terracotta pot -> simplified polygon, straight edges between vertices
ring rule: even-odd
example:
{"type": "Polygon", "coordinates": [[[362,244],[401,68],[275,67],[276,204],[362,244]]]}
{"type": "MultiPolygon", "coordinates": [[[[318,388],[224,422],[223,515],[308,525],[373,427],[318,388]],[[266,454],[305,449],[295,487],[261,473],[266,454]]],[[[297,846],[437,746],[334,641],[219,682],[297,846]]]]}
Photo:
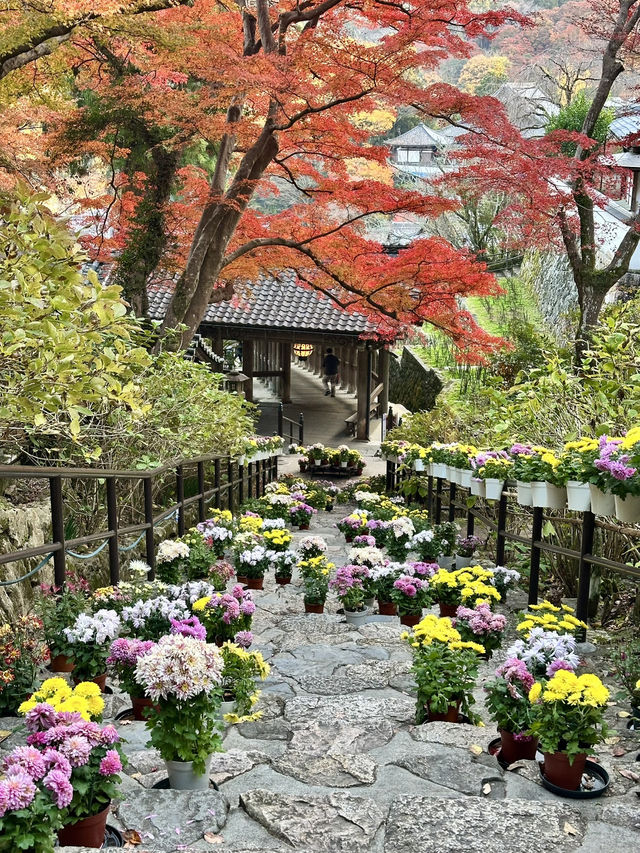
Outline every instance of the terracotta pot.
{"type": "Polygon", "coordinates": [[[48,669],[53,672],[63,672],[67,673],[73,671],[75,665],[71,659],[62,654],[60,654],[55,656],[51,657],[50,663],[48,669]]]}
{"type": "Polygon", "coordinates": [[[298,527],[299,530],[308,530],[309,528],[309,523],[305,523],[303,524],[299,524],[298,527]]]}
{"type": "Polygon", "coordinates": [[[353,532],[349,532],[351,533],[346,533],[344,534],[346,543],[352,543],[355,537],[355,533],[353,532]]]}
{"type": "Polygon", "coordinates": [[[61,828],[58,832],[58,839],[61,847],[72,846],[95,848],[101,848],[104,842],[107,817],[111,806],[107,806],[104,810],[97,814],[61,828]]]}
{"type": "Polygon", "coordinates": [[[566,753],[559,752],[557,753],[544,753],[544,761],[543,772],[546,779],[553,784],[567,790],[577,790],[580,785],[582,775],[584,771],[587,754],[581,753],[575,756],[572,764],[570,764],[566,753]]]}
{"type": "Polygon", "coordinates": [[[244,575],[236,575],[236,578],[238,583],[243,585],[247,585],[248,583],[248,577],[244,575]]]}
{"type": "Polygon", "coordinates": [[[440,713],[432,712],[427,708],[427,722],[442,721],[456,723],[459,721],[459,716],[460,700],[454,705],[450,706],[446,713],[440,713]]]}
{"type": "Polygon", "coordinates": [[[264,578],[248,578],[247,585],[249,589],[260,590],[264,589],[264,578]]]}
{"type": "Polygon", "coordinates": [[[324,611],[324,604],[307,604],[306,601],[304,605],[306,613],[315,613],[322,614],[324,611]]]}
{"type": "Polygon", "coordinates": [[[72,679],[75,685],[76,685],[82,682],[92,682],[98,685],[102,693],[105,693],[107,673],[106,672],[102,674],[93,678],[85,678],[72,676],[72,679]]]}
{"type": "Polygon", "coordinates": [[[381,601],[378,597],[378,609],[380,615],[386,615],[393,616],[397,615],[397,608],[395,603],[391,601],[381,601]]]}
{"type": "Polygon", "coordinates": [[[509,765],[519,760],[533,760],[536,754],[538,743],[538,738],[533,738],[527,741],[515,740],[513,733],[500,729],[501,743],[500,758],[509,765]]]}
{"type": "Polygon", "coordinates": [[[459,605],[455,604],[449,604],[442,602],[438,602],[439,606],[440,616],[453,618],[456,616],[456,612],[459,605]]]}
{"type": "Polygon", "coordinates": [[[154,707],[158,708],[149,697],[138,697],[130,696],[134,716],[134,720],[141,721],[146,720],[145,709],[154,707]]]}
{"type": "Polygon", "coordinates": [[[421,611],[417,613],[400,614],[400,623],[403,625],[412,627],[420,622],[422,617],[422,613],[421,611]]]}
{"type": "Polygon", "coordinates": [[[291,581],[291,576],[286,577],[282,577],[276,576],[276,583],[280,585],[285,585],[290,583],[291,581]]]}

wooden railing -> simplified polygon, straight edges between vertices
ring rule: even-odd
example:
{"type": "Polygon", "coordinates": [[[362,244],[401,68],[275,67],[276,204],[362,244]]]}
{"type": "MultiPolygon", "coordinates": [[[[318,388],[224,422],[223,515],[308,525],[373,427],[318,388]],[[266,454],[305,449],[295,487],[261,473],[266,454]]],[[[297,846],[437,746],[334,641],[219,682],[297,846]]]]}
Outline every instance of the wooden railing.
{"type": "Polygon", "coordinates": [[[185,533],[187,511],[191,510],[200,522],[205,520],[211,507],[233,510],[246,499],[263,495],[268,483],[278,477],[278,456],[242,464],[231,458],[212,454],[179,461],[148,470],[114,470],[110,469],[21,466],[8,465],[0,466],[0,479],[48,481],[51,522],[51,540],[42,545],[0,555],[0,566],[41,557],[39,564],[18,579],[0,580],[0,586],[12,585],[35,575],[52,559],[54,566],[54,584],[61,587],[65,582],[67,558],[92,559],[107,547],[110,583],[117,584],[120,577],[120,557],[123,552],[130,552],[144,540],[144,553],[153,579],[155,566],[155,534],[162,524],[173,523],[179,536],[185,533]],[[104,502],[96,517],[107,517],[107,528],[66,540],[65,488],[77,481],[95,481],[105,488],[99,490],[104,502]],[[123,483],[141,488],[143,522],[119,526],[123,515],[118,489],[123,483]],[[172,479],[175,485],[173,497],[159,508],[154,500],[158,482],[165,484],[172,479]],[[100,543],[94,551],[80,554],[75,550],[100,543]],[[129,537],[136,537],[133,543],[124,541],[129,537]],[[190,493],[185,495],[186,482],[190,493]]]}
{"type": "MultiPolygon", "coordinates": [[[[600,567],[640,580],[640,566],[608,559],[593,553],[595,534],[598,529],[608,531],[614,534],[640,540],[640,529],[614,523],[598,518],[591,512],[573,512],[569,515],[549,514],[549,510],[538,507],[527,508],[516,503],[514,490],[506,488],[497,504],[495,520],[475,505],[479,502],[467,500],[469,494],[466,489],[445,479],[428,476],[425,503],[435,524],[440,524],[444,515],[448,521],[465,520],[467,537],[473,534],[477,523],[496,535],[496,565],[503,565],[505,561],[506,543],[511,542],[527,546],[529,550],[530,564],[528,604],[538,603],[541,557],[544,552],[566,557],[576,561],[578,583],[576,616],[587,623],[589,612],[589,597],[592,567],[600,567]],[[543,536],[544,521],[573,526],[577,535],[577,548],[569,548],[546,541],[543,536]],[[530,516],[530,534],[525,536],[510,529],[509,521],[514,518],[514,505],[517,505],[520,518],[524,512],[530,516]]],[[[386,477],[387,490],[394,490],[404,479],[416,475],[412,470],[387,460],[386,477]]]]}

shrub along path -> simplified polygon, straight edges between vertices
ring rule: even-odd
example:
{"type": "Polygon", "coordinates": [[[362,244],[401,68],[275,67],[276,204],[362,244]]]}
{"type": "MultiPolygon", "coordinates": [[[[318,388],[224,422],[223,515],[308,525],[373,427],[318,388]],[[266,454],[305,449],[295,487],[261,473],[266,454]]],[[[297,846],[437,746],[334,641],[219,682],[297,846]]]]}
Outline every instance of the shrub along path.
{"type": "MultiPolygon", "coordinates": [[[[619,723],[618,739],[602,747],[599,757],[613,778],[609,795],[589,802],[559,799],[540,786],[536,762],[522,762],[517,770],[505,773],[485,749],[496,733],[490,723],[486,728],[444,723],[413,726],[414,704],[409,652],[401,640],[399,623],[394,617],[376,617],[358,630],[347,625],[330,599],[326,615],[304,615],[300,585],[278,586],[268,577],[265,591],[254,594],[258,607],[254,620],[256,643],[273,668],[264,686],[261,720],[225,729],[225,752],[214,756],[211,777],[219,790],[182,792],[152,788],[165,777],[162,760],[146,746],[144,723],[120,723],[130,763],[110,822],[124,830],[136,830],[142,842],[129,849],[189,853],[216,850],[244,853],[251,851],[343,851],[349,853],[542,853],[565,851],[620,853],[638,849],[640,819],[637,804],[638,738],[619,723]]],[[[318,513],[310,533],[325,536],[335,563],[346,562],[347,548],[334,526],[336,514],[318,513]]],[[[116,692],[107,705],[112,716],[129,703],[116,692]]],[[[0,749],[13,748],[21,736],[6,738],[0,749]]],[[[482,666],[480,681],[490,675],[497,663],[482,666]]],[[[507,607],[513,612],[525,603],[516,595],[507,607]]],[[[14,728],[15,720],[0,720],[0,729],[14,728]]]]}

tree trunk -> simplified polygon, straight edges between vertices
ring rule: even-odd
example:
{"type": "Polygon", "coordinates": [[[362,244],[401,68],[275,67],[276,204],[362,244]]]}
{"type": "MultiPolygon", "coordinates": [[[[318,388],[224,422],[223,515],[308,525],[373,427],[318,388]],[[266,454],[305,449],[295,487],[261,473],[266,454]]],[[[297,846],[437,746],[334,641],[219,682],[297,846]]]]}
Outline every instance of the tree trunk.
{"type": "Polygon", "coordinates": [[[600,283],[589,281],[577,282],[580,315],[575,344],[575,358],[577,368],[581,367],[585,353],[588,348],[593,330],[597,325],[599,316],[605,297],[612,285],[604,286],[600,283]]]}

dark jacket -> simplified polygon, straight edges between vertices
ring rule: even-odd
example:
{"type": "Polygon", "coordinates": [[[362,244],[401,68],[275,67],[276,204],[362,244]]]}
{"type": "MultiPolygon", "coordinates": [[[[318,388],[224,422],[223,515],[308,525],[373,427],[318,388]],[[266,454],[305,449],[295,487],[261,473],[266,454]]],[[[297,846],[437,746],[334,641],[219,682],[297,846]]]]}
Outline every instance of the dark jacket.
{"type": "Polygon", "coordinates": [[[323,361],[323,366],[325,375],[336,375],[339,369],[340,361],[336,355],[332,354],[327,354],[323,361]]]}

